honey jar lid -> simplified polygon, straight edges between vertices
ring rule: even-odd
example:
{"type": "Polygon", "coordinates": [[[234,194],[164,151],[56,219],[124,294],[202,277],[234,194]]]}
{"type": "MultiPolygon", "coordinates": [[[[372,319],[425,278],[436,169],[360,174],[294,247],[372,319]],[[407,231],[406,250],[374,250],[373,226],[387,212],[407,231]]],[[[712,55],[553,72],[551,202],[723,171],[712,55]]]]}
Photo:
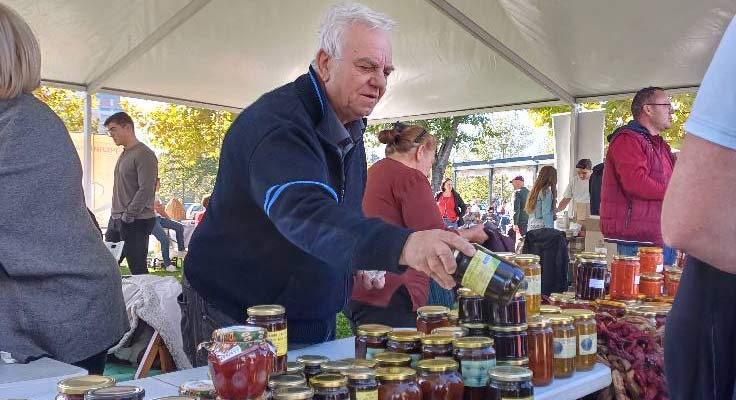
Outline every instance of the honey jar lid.
{"type": "Polygon", "coordinates": [[[380,368],[376,370],[376,376],[378,380],[385,381],[393,381],[411,379],[416,377],[416,371],[410,368],[404,367],[391,367],[387,368],[380,368]]]}
{"type": "Polygon", "coordinates": [[[488,324],[482,323],[461,323],[461,327],[463,327],[467,329],[486,329],[488,328],[488,324]]]}
{"type": "Polygon", "coordinates": [[[374,360],[358,359],[352,358],[346,358],[339,361],[349,362],[354,368],[368,368],[372,369],[376,367],[377,362],[374,360]]]}
{"type": "Polygon", "coordinates": [[[550,325],[550,321],[548,318],[541,316],[534,316],[530,318],[528,318],[527,324],[529,328],[541,328],[546,327],[550,325]]]}
{"type": "Polygon", "coordinates": [[[322,369],[327,373],[331,373],[338,374],[342,371],[347,370],[353,368],[353,364],[343,361],[329,361],[321,364],[322,369]]]}
{"type": "Polygon", "coordinates": [[[307,382],[305,377],[300,374],[283,374],[279,375],[271,376],[268,382],[268,387],[272,389],[279,387],[290,386],[288,387],[297,386],[306,386],[307,382]]]}
{"type": "Polygon", "coordinates": [[[299,362],[287,362],[286,372],[287,374],[294,373],[303,373],[304,371],[304,364],[299,362]]]}
{"type": "Polygon", "coordinates": [[[421,340],[422,344],[429,345],[443,345],[452,344],[455,339],[455,337],[450,334],[432,334],[424,336],[421,340]]]}
{"type": "Polygon", "coordinates": [[[524,367],[528,365],[529,361],[528,357],[524,357],[516,359],[497,360],[497,365],[502,366],[511,366],[524,367]]]}
{"type": "Polygon", "coordinates": [[[550,305],[541,305],[540,308],[540,313],[543,314],[560,314],[562,309],[558,306],[550,305]]]}
{"type": "Polygon", "coordinates": [[[218,342],[248,342],[265,340],[267,333],[266,329],[257,326],[241,325],[233,326],[217,329],[212,334],[213,341],[218,342]]]}
{"type": "Polygon", "coordinates": [[[550,321],[550,322],[553,326],[560,325],[565,325],[572,324],[574,320],[572,317],[566,315],[558,314],[550,314],[546,316],[550,321]]]}
{"type": "Polygon", "coordinates": [[[681,274],[683,273],[683,269],[676,266],[665,266],[664,268],[665,274],[681,274]]]}
{"type": "Polygon", "coordinates": [[[490,369],[488,373],[490,378],[497,381],[510,382],[518,382],[527,381],[532,378],[532,371],[527,368],[515,366],[497,366],[490,369]]]}
{"type": "Polygon", "coordinates": [[[393,331],[388,334],[388,339],[400,342],[409,342],[418,341],[422,338],[422,333],[415,330],[404,330],[400,331],[393,331]]]}
{"type": "Polygon", "coordinates": [[[447,315],[450,311],[448,307],[442,306],[425,306],[417,308],[417,312],[418,316],[440,316],[447,315]]]}
{"type": "Polygon", "coordinates": [[[483,297],[473,291],[470,288],[462,287],[457,290],[457,293],[458,297],[483,297]]]}
{"type": "Polygon", "coordinates": [[[454,320],[458,320],[459,318],[459,310],[457,309],[453,309],[448,312],[448,317],[451,321],[454,320]]]}
{"type": "Polygon", "coordinates": [[[247,308],[246,312],[248,316],[257,316],[255,317],[264,316],[277,316],[285,314],[286,311],[284,307],[280,305],[258,305],[247,308]]]}
{"type": "Polygon", "coordinates": [[[320,366],[324,363],[328,362],[330,359],[324,356],[314,355],[301,355],[296,358],[296,361],[305,365],[306,366],[320,366]]]}
{"type": "Polygon", "coordinates": [[[654,318],[658,315],[657,314],[656,312],[650,309],[643,309],[639,307],[635,307],[637,308],[630,308],[626,310],[626,315],[637,316],[649,318],[654,318]]]}
{"type": "Polygon", "coordinates": [[[605,261],[608,255],[604,254],[595,252],[584,252],[577,255],[575,259],[584,260],[605,261]]]}
{"type": "Polygon", "coordinates": [[[532,254],[519,254],[514,257],[513,260],[514,263],[520,266],[526,266],[531,265],[538,264],[540,260],[540,257],[536,255],[532,254]]]}
{"type": "Polygon", "coordinates": [[[412,361],[411,357],[407,354],[403,353],[387,352],[383,352],[375,355],[374,359],[378,364],[387,365],[394,365],[399,366],[412,361]]]}
{"type": "Polygon", "coordinates": [[[618,255],[614,255],[613,258],[614,260],[625,261],[639,261],[639,257],[637,256],[632,256],[618,255]]]}
{"type": "Polygon", "coordinates": [[[512,252],[496,252],[495,255],[507,261],[513,261],[517,254],[512,252]]]}
{"type": "Polygon", "coordinates": [[[459,338],[454,341],[454,346],[457,348],[466,348],[470,349],[475,348],[482,348],[489,347],[493,345],[493,341],[490,337],[472,336],[468,337],[459,338]]]}
{"type": "Polygon", "coordinates": [[[186,396],[192,396],[197,398],[201,397],[206,398],[215,398],[217,394],[212,381],[210,380],[194,380],[185,382],[179,386],[179,394],[186,396]]]}
{"type": "Polygon", "coordinates": [[[600,306],[604,306],[616,308],[625,308],[628,306],[624,303],[619,301],[608,300],[602,299],[597,299],[596,301],[596,305],[600,306]]]}
{"type": "Polygon", "coordinates": [[[640,252],[638,253],[663,253],[663,249],[659,247],[639,247],[638,251],[640,252]]]}
{"type": "Polygon", "coordinates": [[[310,380],[310,385],[317,388],[337,388],[342,387],[347,385],[347,377],[339,374],[322,374],[312,377],[310,380]]]}
{"type": "Polygon", "coordinates": [[[450,335],[454,337],[454,338],[458,338],[463,337],[468,335],[468,329],[464,327],[460,326],[449,326],[447,327],[439,327],[432,330],[431,334],[450,335]]]}
{"type": "Polygon", "coordinates": [[[520,324],[522,325],[502,326],[494,326],[490,328],[495,332],[517,332],[526,331],[529,325],[525,324],[520,324]]]}
{"type": "Polygon", "coordinates": [[[667,276],[667,279],[671,281],[679,282],[681,279],[682,275],[678,273],[672,273],[667,276]]]}
{"type": "Polygon", "coordinates": [[[357,332],[359,336],[364,336],[379,337],[387,335],[388,333],[392,331],[392,328],[388,326],[380,324],[365,324],[357,326],[357,332]]]}
{"type": "Polygon", "coordinates": [[[664,275],[657,273],[643,273],[639,275],[642,280],[653,281],[659,281],[664,279],[664,275]]]}
{"type": "MultiPolygon", "coordinates": [[[[135,386],[110,386],[89,391],[85,393],[85,400],[137,400],[142,399],[145,395],[145,391],[143,388],[135,386]]],[[[191,398],[187,396],[186,398],[191,398]]]]}
{"type": "Polygon", "coordinates": [[[373,369],[369,368],[361,367],[363,368],[353,368],[341,371],[341,374],[345,376],[349,379],[368,379],[375,378],[376,374],[373,369]]]}
{"type": "Polygon", "coordinates": [[[314,392],[312,388],[304,386],[305,387],[281,387],[274,390],[273,395],[274,400],[310,400],[314,397],[314,392]]]}
{"type": "Polygon", "coordinates": [[[589,310],[585,309],[567,309],[562,311],[562,315],[569,316],[576,320],[582,320],[591,319],[595,317],[595,313],[589,310]]]}
{"type": "Polygon", "coordinates": [[[69,378],[58,382],[57,387],[59,393],[74,395],[81,395],[88,391],[112,386],[116,384],[115,378],[96,375],[90,375],[88,376],[84,376],[69,378]]]}
{"type": "Polygon", "coordinates": [[[432,359],[419,361],[417,364],[417,370],[421,371],[436,372],[441,372],[454,371],[458,370],[458,364],[455,360],[448,358],[441,358],[439,359],[432,359]]]}

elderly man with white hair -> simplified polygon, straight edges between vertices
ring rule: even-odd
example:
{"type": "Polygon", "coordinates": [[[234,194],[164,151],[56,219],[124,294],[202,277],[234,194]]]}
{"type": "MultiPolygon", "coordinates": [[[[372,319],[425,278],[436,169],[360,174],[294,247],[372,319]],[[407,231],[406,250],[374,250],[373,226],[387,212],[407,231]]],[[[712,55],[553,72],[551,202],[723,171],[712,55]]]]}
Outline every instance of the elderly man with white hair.
{"type": "MultiPolygon", "coordinates": [[[[244,322],[247,307],[266,304],[277,304],[285,307],[288,320],[288,343],[292,349],[333,339],[335,335],[335,316],[349,301],[355,273],[359,270],[384,270],[400,273],[407,267],[425,272],[447,289],[455,284],[450,274],[455,271],[454,249],[472,256],[474,248],[456,234],[441,230],[413,231],[364,217],[361,208],[367,169],[363,139],[366,119],[386,91],[388,75],[394,70],[389,34],[394,24],[388,17],[359,4],[342,4],[329,9],[320,31],[318,50],[308,71],[293,82],[269,92],[243,111],[231,127],[223,142],[219,172],[205,219],[194,233],[186,260],[182,308],[185,349],[196,366],[206,364],[204,354],[195,354],[195,345],[210,338],[213,329],[244,322]]],[[[281,344],[276,352],[283,354],[287,347],[281,344]]]]}

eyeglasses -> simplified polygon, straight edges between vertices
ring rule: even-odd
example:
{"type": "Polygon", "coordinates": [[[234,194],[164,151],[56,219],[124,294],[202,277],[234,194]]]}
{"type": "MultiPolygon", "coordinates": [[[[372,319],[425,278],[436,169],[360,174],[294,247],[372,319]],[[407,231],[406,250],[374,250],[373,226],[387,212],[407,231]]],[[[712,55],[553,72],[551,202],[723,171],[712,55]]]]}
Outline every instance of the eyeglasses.
{"type": "Polygon", "coordinates": [[[651,105],[666,106],[671,110],[675,109],[671,103],[645,103],[645,105],[651,105]]]}
{"type": "MultiPolygon", "coordinates": [[[[404,129],[408,127],[407,125],[398,121],[396,122],[395,122],[393,127],[397,132],[401,133],[404,129]]],[[[415,138],[413,142],[418,144],[421,140],[427,133],[427,132],[424,128],[415,138]]]]}

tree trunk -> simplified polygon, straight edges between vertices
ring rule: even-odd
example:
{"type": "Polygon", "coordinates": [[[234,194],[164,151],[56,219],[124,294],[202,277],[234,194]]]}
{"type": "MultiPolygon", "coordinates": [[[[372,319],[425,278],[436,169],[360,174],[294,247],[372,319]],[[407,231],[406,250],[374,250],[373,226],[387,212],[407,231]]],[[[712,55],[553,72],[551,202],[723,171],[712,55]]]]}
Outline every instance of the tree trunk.
{"type": "Polygon", "coordinates": [[[432,169],[431,184],[433,192],[437,192],[441,190],[441,185],[449,160],[452,150],[457,139],[458,129],[461,119],[458,117],[452,117],[451,129],[444,141],[438,143],[438,150],[435,155],[434,162],[432,169]]]}

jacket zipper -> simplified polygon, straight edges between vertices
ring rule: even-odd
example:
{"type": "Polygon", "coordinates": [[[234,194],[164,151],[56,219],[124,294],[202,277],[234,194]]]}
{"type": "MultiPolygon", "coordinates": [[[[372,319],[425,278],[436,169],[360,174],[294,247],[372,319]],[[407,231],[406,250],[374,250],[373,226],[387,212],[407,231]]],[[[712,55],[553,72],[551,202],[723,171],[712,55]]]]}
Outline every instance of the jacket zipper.
{"type": "Polygon", "coordinates": [[[625,229],[629,227],[628,226],[630,222],[632,210],[632,204],[630,201],[627,206],[627,210],[626,215],[624,227],[625,229]]]}

